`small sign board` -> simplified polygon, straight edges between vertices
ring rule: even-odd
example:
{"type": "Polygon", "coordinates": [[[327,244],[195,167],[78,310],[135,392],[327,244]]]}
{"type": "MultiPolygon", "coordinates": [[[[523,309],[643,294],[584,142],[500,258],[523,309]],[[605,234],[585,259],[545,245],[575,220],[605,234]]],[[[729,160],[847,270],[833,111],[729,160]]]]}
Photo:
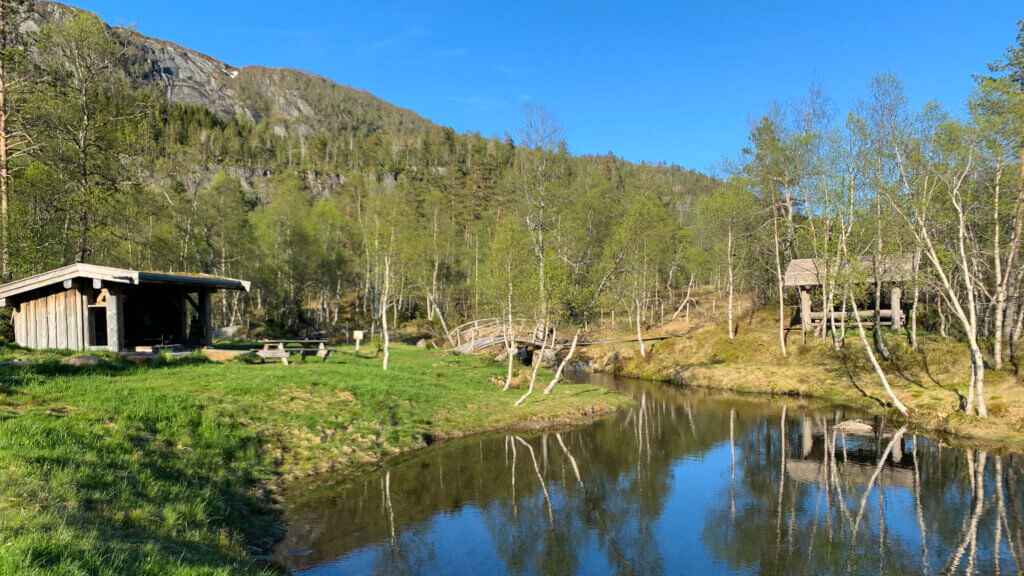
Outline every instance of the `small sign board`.
{"type": "Polygon", "coordinates": [[[354,330],[352,334],[353,334],[353,338],[355,342],[355,352],[358,357],[358,353],[359,355],[360,344],[364,337],[364,332],[361,330],[354,330]]]}

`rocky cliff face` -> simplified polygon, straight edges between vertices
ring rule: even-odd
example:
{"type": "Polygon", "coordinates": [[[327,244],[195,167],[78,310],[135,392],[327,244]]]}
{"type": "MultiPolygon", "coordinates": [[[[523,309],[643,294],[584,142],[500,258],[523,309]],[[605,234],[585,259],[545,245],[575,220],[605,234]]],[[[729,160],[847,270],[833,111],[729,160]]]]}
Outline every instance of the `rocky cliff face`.
{"type": "Polygon", "coordinates": [[[238,115],[253,121],[252,113],[238,102],[235,94],[234,81],[238,76],[238,70],[210,57],[172,43],[152,38],[136,33],[130,33],[139,51],[139,56],[147,61],[150,71],[141,80],[162,86],[169,101],[205,106],[223,119],[238,115]]]}
{"type": "MultiPolygon", "coordinates": [[[[279,133],[286,130],[293,134],[307,134],[316,130],[372,132],[378,130],[405,132],[426,130],[434,125],[413,112],[390,104],[364,91],[341,85],[322,77],[294,70],[252,66],[237,68],[190,49],[129,30],[126,34],[132,59],[138,64],[132,70],[144,70],[141,74],[136,73],[135,81],[158,87],[170,101],[204,106],[223,119],[238,117],[255,122],[269,120],[279,133]]],[[[66,20],[82,10],[51,1],[36,1],[22,27],[24,31],[34,32],[51,22],[66,20]]]]}

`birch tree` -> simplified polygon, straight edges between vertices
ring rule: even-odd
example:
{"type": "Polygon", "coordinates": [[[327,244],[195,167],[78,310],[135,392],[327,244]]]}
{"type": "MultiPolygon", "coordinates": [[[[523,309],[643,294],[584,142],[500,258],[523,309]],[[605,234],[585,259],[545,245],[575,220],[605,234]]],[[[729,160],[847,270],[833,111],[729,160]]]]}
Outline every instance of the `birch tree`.
{"type": "Polygon", "coordinates": [[[524,122],[521,132],[521,144],[516,161],[516,176],[518,180],[518,191],[523,203],[524,220],[531,237],[537,270],[536,274],[540,312],[540,317],[548,317],[548,298],[546,265],[548,257],[548,241],[554,213],[554,203],[557,197],[557,182],[564,172],[567,153],[563,128],[553,113],[542,105],[526,103],[524,107],[524,122]]]}
{"type": "MultiPolygon", "coordinates": [[[[971,363],[969,384],[965,409],[969,413],[984,417],[988,415],[984,394],[985,362],[980,342],[978,257],[980,253],[972,244],[975,240],[971,228],[977,207],[970,180],[976,168],[977,154],[977,136],[971,128],[948,118],[935,108],[927,108],[909,125],[894,121],[890,125],[886,139],[895,159],[901,190],[891,195],[891,205],[902,217],[918,243],[937,280],[940,295],[959,322],[968,345],[971,363]]],[[[885,81],[898,83],[889,89],[892,94],[901,95],[902,87],[893,77],[885,81]]]]}
{"type": "Polygon", "coordinates": [[[56,173],[66,177],[69,187],[65,227],[69,231],[67,259],[79,262],[87,260],[95,249],[94,234],[102,228],[104,216],[117,207],[117,198],[132,174],[119,155],[128,153],[135,133],[133,121],[142,117],[148,104],[144,95],[136,91],[121,69],[127,49],[123,41],[110,33],[104,23],[94,15],[82,12],[65,21],[52,24],[40,32],[38,65],[48,81],[40,86],[29,113],[38,129],[38,157],[56,173]]]}
{"type": "Polygon", "coordinates": [[[755,212],[755,199],[745,184],[739,181],[733,180],[720,187],[713,195],[702,200],[699,209],[702,221],[701,228],[705,237],[712,238],[716,246],[715,253],[725,260],[727,271],[727,327],[730,340],[735,339],[734,314],[734,298],[736,290],[737,262],[739,258],[737,253],[739,245],[751,234],[752,216],[755,212]]]}
{"type": "Polygon", "coordinates": [[[558,256],[557,279],[552,292],[552,318],[556,324],[566,324],[572,327],[573,333],[569,350],[558,365],[555,375],[544,390],[544,394],[549,394],[560,379],[567,365],[573,358],[581,335],[593,310],[609,287],[626,247],[609,241],[608,230],[614,226],[618,213],[610,208],[619,191],[603,182],[598,174],[591,171],[584,171],[575,176],[570,201],[561,203],[560,216],[555,229],[553,251],[558,256]]]}
{"type": "Polygon", "coordinates": [[[1002,369],[1004,341],[1009,341],[1013,350],[1015,316],[1019,306],[1021,281],[1024,277],[1024,267],[1021,262],[1022,226],[1024,222],[1024,20],[1018,23],[1017,44],[1008,48],[1003,59],[989,64],[990,76],[982,76],[969,103],[972,119],[980,131],[980,147],[989,168],[988,185],[991,191],[992,226],[991,231],[993,289],[992,302],[993,326],[993,368],[1002,369]]]}
{"type": "Polygon", "coordinates": [[[15,96],[25,81],[15,73],[17,62],[23,58],[23,52],[19,46],[19,25],[28,0],[0,0],[0,279],[5,282],[10,281],[12,276],[10,257],[10,212],[11,162],[15,157],[26,154],[29,150],[31,141],[16,121],[18,117],[15,96]]]}
{"type": "Polygon", "coordinates": [[[753,127],[750,138],[752,147],[744,150],[752,159],[744,170],[760,194],[761,199],[770,214],[772,249],[778,309],[778,337],[782,356],[787,357],[785,333],[786,312],[785,305],[784,259],[788,262],[788,255],[793,254],[786,216],[790,207],[786,199],[793,197],[789,191],[792,185],[791,174],[787,171],[785,157],[789,154],[779,121],[765,116],[753,127]]]}
{"type": "Polygon", "coordinates": [[[672,252],[668,242],[671,238],[671,220],[665,209],[650,192],[639,194],[633,198],[624,216],[618,224],[612,235],[612,252],[621,253],[615,281],[618,294],[631,303],[637,341],[641,357],[648,357],[643,337],[644,312],[651,298],[655,296],[660,285],[660,273],[669,262],[672,252]]]}
{"type": "Polygon", "coordinates": [[[488,256],[484,264],[483,289],[488,308],[497,313],[503,324],[502,332],[505,346],[507,369],[503,390],[508,390],[511,386],[516,348],[516,314],[530,314],[534,309],[531,305],[536,302],[537,286],[536,268],[530,257],[531,243],[528,233],[514,220],[505,220],[497,230],[488,256]]]}

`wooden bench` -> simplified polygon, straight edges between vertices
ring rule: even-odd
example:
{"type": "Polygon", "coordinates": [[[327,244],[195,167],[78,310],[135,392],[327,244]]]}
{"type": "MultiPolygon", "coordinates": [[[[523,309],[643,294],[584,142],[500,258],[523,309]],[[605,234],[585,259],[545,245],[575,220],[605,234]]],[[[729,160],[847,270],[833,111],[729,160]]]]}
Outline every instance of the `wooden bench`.
{"type": "Polygon", "coordinates": [[[278,348],[269,348],[265,346],[263,349],[258,349],[254,350],[257,356],[260,357],[262,363],[269,359],[280,359],[283,365],[289,365],[289,360],[290,352],[282,347],[278,348]]]}
{"type": "Polygon", "coordinates": [[[308,340],[262,340],[263,348],[254,350],[255,354],[260,358],[262,363],[269,359],[280,359],[283,365],[289,365],[289,359],[291,352],[299,353],[303,363],[308,356],[316,356],[326,362],[333,351],[326,347],[327,340],[308,340]],[[303,348],[286,348],[289,343],[300,344],[303,348]],[[317,344],[315,348],[306,346],[317,344]]]}
{"type": "Polygon", "coordinates": [[[298,351],[303,362],[304,362],[308,356],[315,356],[322,359],[325,363],[333,351],[322,345],[317,348],[307,348],[299,349],[298,351]]]}

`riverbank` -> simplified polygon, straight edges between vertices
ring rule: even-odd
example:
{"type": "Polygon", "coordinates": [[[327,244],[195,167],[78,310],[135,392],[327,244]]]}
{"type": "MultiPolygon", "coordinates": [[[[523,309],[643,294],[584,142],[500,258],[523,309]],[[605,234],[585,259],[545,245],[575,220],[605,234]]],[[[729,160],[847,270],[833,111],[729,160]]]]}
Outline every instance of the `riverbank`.
{"type": "MultiPolygon", "coordinates": [[[[647,358],[641,357],[636,342],[585,347],[580,355],[593,369],[619,375],[659,380],[676,384],[752,393],[807,396],[858,407],[899,419],[870,364],[855,330],[848,333],[846,345],[838,353],[810,333],[805,345],[798,330],[788,334],[788,358],[781,357],[775,318],[764,311],[737,315],[738,334],[731,341],[722,315],[701,317],[694,313],[690,323],[681,317],[647,333],[647,337],[666,337],[649,343],[647,358]]],[[[1003,445],[1019,451],[1024,449],[1024,379],[1013,372],[1014,366],[986,372],[985,393],[991,417],[984,419],[968,416],[958,410],[961,395],[966,393],[969,371],[969,359],[965,345],[930,334],[919,334],[919,347],[915,351],[907,345],[905,332],[886,331],[885,338],[895,359],[881,363],[899,400],[911,411],[911,424],[918,428],[987,445],[1003,445]]],[[[627,331],[602,333],[600,339],[628,338],[627,331]]]]}
{"type": "Polygon", "coordinates": [[[3,359],[45,359],[49,362],[0,369],[0,574],[233,574],[276,573],[276,568],[258,560],[281,534],[278,491],[287,481],[317,473],[347,470],[421,448],[436,440],[499,430],[532,430],[580,425],[632,403],[628,397],[595,385],[561,384],[549,397],[536,392],[522,407],[511,407],[521,391],[504,392],[491,381],[503,375],[504,367],[487,359],[395,346],[389,371],[381,372],[379,358],[356,357],[348,347],[325,363],[250,365],[237,362],[218,364],[195,358],[137,366],[125,363],[107,363],[92,367],[73,367],[59,363],[60,354],[5,351],[3,359]]]}

